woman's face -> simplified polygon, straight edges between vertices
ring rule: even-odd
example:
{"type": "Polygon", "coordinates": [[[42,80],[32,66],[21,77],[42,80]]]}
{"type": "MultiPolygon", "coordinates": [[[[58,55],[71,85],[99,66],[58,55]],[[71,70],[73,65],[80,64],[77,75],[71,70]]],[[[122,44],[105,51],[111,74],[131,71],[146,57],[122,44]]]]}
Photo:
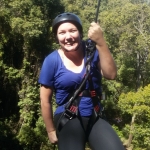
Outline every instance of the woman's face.
{"type": "Polygon", "coordinates": [[[77,50],[77,49],[79,46],[81,42],[81,36],[78,29],[77,28],[74,24],[70,23],[65,23],[61,24],[58,28],[57,33],[57,37],[60,45],[63,50],[69,51],[73,51],[77,50]]]}

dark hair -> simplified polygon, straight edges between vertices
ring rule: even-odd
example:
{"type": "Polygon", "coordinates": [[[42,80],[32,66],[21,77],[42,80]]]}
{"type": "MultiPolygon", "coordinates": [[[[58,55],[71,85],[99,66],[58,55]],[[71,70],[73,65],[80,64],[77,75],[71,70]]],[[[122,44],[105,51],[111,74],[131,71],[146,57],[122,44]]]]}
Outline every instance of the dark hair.
{"type": "Polygon", "coordinates": [[[80,18],[76,15],[72,13],[63,13],[59,15],[54,19],[54,20],[52,24],[52,30],[55,35],[57,34],[57,30],[59,26],[59,25],[65,22],[69,22],[74,24],[78,29],[81,34],[83,34],[82,24],[80,18]]]}

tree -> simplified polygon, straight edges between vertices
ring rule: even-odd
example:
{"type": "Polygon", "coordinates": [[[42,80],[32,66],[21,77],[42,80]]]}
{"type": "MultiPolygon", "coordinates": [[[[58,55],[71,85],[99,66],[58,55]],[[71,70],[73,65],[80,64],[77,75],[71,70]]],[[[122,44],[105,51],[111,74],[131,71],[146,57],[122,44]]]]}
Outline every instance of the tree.
{"type": "Polygon", "coordinates": [[[128,143],[125,143],[129,146],[131,146],[135,149],[133,150],[139,149],[143,149],[148,150],[150,147],[149,139],[150,137],[150,130],[149,126],[150,122],[150,100],[149,102],[150,94],[150,85],[149,85],[142,88],[141,88],[136,92],[132,92],[126,93],[128,94],[123,93],[120,95],[118,105],[120,108],[123,114],[127,114],[133,116],[134,116],[134,120],[132,120],[132,130],[130,130],[129,125],[126,125],[122,132],[123,132],[126,138],[128,139],[128,132],[132,132],[133,136],[132,143],[132,145],[128,145],[128,143]]]}
{"type": "MultiPolygon", "coordinates": [[[[150,7],[146,4],[145,3],[139,4],[133,4],[129,2],[125,1],[123,2],[125,6],[121,7],[120,8],[120,4],[116,3],[117,5],[109,11],[105,11],[101,13],[101,17],[108,16],[103,19],[104,32],[105,30],[107,41],[109,41],[110,49],[112,49],[114,53],[113,53],[116,58],[116,60],[118,68],[118,75],[117,82],[121,82],[120,86],[115,90],[118,94],[119,95],[123,92],[132,91],[136,91],[140,86],[144,87],[145,86],[149,83],[150,78],[149,77],[149,54],[149,42],[150,36],[149,32],[147,32],[149,29],[149,17],[150,7]],[[119,90],[120,94],[118,92],[118,88],[119,88],[119,90]],[[117,15],[120,14],[119,16],[117,15]]],[[[129,138],[127,146],[130,147],[132,141],[132,137],[136,135],[132,133],[134,125],[137,114],[132,112],[132,116],[130,116],[126,114],[126,118],[128,118],[128,122],[126,119],[126,123],[129,122],[129,118],[131,119],[131,123],[130,130],[128,133],[129,138]]],[[[110,2],[108,5],[114,6],[110,2]]],[[[106,82],[108,87],[108,82],[106,82]]]]}
{"type": "MultiPolygon", "coordinates": [[[[30,0],[24,0],[4,1],[2,0],[0,7],[0,29],[1,33],[0,38],[0,59],[0,78],[0,87],[1,91],[0,100],[0,112],[1,110],[0,116],[4,122],[6,117],[7,117],[6,123],[12,133],[11,138],[17,139],[19,145],[20,145],[26,149],[39,149],[43,147],[42,144],[43,140],[38,140],[43,138],[43,135],[39,136],[37,132],[41,128],[40,123],[41,119],[39,102],[39,86],[37,82],[41,65],[46,55],[52,50],[53,44],[53,39],[50,28],[54,17],[56,14],[63,10],[63,8],[58,0],[44,0],[40,1],[30,0]],[[34,141],[35,138],[38,141],[34,141]]],[[[17,149],[18,146],[13,145],[12,149],[17,149]]],[[[46,132],[43,132],[46,138],[46,132]]],[[[5,122],[1,125],[5,126],[5,122]]],[[[48,141],[44,143],[48,145],[48,141]]],[[[42,130],[44,130],[44,124],[42,130]]]]}

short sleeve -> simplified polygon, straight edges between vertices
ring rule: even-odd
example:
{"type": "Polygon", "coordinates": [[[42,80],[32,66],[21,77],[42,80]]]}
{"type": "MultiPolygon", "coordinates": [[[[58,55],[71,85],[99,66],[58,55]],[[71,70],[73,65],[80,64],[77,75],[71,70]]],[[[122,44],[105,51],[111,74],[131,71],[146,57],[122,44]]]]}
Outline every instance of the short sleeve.
{"type": "Polygon", "coordinates": [[[41,69],[39,78],[38,82],[41,84],[52,87],[54,87],[54,77],[57,65],[56,64],[56,59],[57,59],[56,55],[56,51],[52,53],[46,57],[44,61],[41,69]]]}

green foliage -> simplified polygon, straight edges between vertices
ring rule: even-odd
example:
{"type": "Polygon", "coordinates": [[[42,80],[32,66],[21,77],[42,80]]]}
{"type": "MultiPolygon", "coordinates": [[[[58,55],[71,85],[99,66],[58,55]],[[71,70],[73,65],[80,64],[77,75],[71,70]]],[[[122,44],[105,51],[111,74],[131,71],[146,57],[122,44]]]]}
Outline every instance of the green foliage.
{"type": "MultiPolygon", "coordinates": [[[[80,16],[83,24],[84,34],[84,39],[87,39],[87,33],[91,22],[95,20],[95,15],[97,7],[97,0],[92,1],[90,0],[16,0],[12,1],[6,0],[1,0],[0,3],[0,83],[0,119],[2,119],[0,122],[0,149],[7,149],[11,148],[16,149],[45,150],[52,149],[52,146],[49,142],[43,121],[41,115],[39,102],[39,86],[37,82],[41,66],[44,58],[48,54],[53,50],[59,47],[55,42],[54,38],[51,32],[51,27],[52,21],[56,15],[65,11],[73,12],[80,16]],[[9,146],[5,143],[10,143],[10,148],[9,146]]],[[[103,92],[106,93],[106,98],[103,102],[108,119],[121,138],[124,143],[128,142],[129,132],[134,135],[131,143],[134,150],[145,150],[150,149],[149,141],[150,108],[149,97],[150,67],[150,57],[149,53],[150,45],[150,34],[149,30],[150,18],[150,2],[147,0],[143,1],[139,0],[108,0],[110,1],[104,0],[101,3],[98,21],[103,29],[105,38],[116,62],[118,70],[118,75],[115,81],[110,81],[103,79],[103,92]],[[133,124],[134,129],[131,131],[130,121],[134,114],[136,114],[135,120],[133,124]],[[122,121],[119,123],[113,122],[117,118],[122,121]],[[144,87],[142,88],[137,91],[138,87],[144,87]]],[[[53,101],[53,109],[57,108],[56,105],[53,101]]]]}
{"type": "Polygon", "coordinates": [[[40,150],[48,150],[53,148],[53,145],[51,145],[48,138],[47,133],[45,129],[45,125],[44,125],[42,116],[41,114],[36,123],[36,127],[34,129],[34,133],[35,131],[37,141],[40,143],[40,150]]]}
{"type": "Polygon", "coordinates": [[[16,115],[12,116],[9,118],[4,120],[4,119],[2,120],[1,118],[0,123],[0,149],[4,150],[7,149],[11,149],[22,150],[22,146],[20,145],[18,140],[16,139],[15,134],[17,131],[17,118],[14,116],[16,115]]]}
{"type": "Polygon", "coordinates": [[[89,28],[91,22],[94,21],[95,21],[96,15],[97,3],[99,2],[96,0],[93,1],[89,0],[77,0],[71,1],[73,0],[69,1],[71,0],[61,0],[61,2],[65,7],[65,11],[67,12],[71,12],[76,14],[79,15],[82,21],[84,33],[84,39],[87,39],[87,32],[89,28]]]}
{"type": "Polygon", "coordinates": [[[149,109],[150,105],[150,100],[149,102],[150,94],[150,85],[149,85],[144,88],[139,89],[136,93],[134,92],[129,92],[128,94],[122,93],[120,96],[118,104],[121,109],[123,113],[127,113],[131,114],[135,113],[140,116],[141,114],[143,117],[143,114],[146,118],[149,117],[144,115],[147,115],[146,112],[149,113],[150,107],[149,109]]]}
{"type": "Polygon", "coordinates": [[[140,149],[146,148],[144,149],[149,149],[150,146],[149,143],[150,138],[149,140],[150,134],[149,136],[150,127],[149,129],[150,119],[150,85],[147,86],[143,88],[141,88],[135,93],[136,92],[132,92],[126,93],[128,94],[123,93],[120,95],[118,105],[123,114],[128,114],[132,115],[136,114],[136,116],[134,124],[134,130],[132,130],[132,133],[134,137],[132,143],[134,145],[135,149],[140,149]]]}
{"type": "MultiPolygon", "coordinates": [[[[40,149],[47,149],[51,146],[48,140],[42,118],[41,117],[39,101],[39,86],[37,82],[42,62],[46,55],[50,53],[53,41],[54,40],[51,34],[50,28],[54,15],[58,14],[59,11],[63,11],[63,8],[58,0],[35,0],[20,0],[8,1],[10,0],[2,1],[0,3],[0,33],[1,31],[0,40],[0,92],[1,90],[0,99],[0,118],[4,119],[8,118],[7,122],[0,124],[2,130],[6,125],[6,129],[0,131],[2,134],[1,139],[12,146],[12,149],[23,149],[31,150],[40,149]],[[13,125],[14,128],[10,127],[13,125]],[[16,117],[11,117],[14,115],[16,117]]],[[[1,148],[4,149],[11,149],[6,145],[3,144],[1,148]]]]}
{"type": "Polygon", "coordinates": [[[150,147],[150,142],[149,144],[150,138],[150,129],[148,124],[145,125],[143,124],[140,125],[140,124],[136,125],[135,126],[134,137],[133,142],[134,148],[135,150],[138,149],[148,150],[150,147]]]}
{"type": "Polygon", "coordinates": [[[118,68],[118,76],[117,80],[121,81],[125,86],[130,86],[130,89],[137,89],[137,79],[140,74],[141,78],[140,82],[141,86],[146,86],[149,82],[148,77],[147,79],[149,65],[147,62],[149,56],[147,56],[149,47],[149,32],[147,32],[149,29],[148,24],[150,23],[149,20],[149,15],[148,15],[150,10],[149,6],[145,4],[140,4],[136,5],[131,3],[127,1],[123,1],[119,4],[118,1],[110,1],[107,6],[111,9],[106,11],[101,12],[100,18],[103,29],[106,36],[106,39],[108,42],[109,47],[113,54],[116,59],[116,61],[118,68]],[[137,58],[137,54],[139,54],[139,59],[137,58]],[[124,5],[121,8],[120,5],[124,5]]]}

